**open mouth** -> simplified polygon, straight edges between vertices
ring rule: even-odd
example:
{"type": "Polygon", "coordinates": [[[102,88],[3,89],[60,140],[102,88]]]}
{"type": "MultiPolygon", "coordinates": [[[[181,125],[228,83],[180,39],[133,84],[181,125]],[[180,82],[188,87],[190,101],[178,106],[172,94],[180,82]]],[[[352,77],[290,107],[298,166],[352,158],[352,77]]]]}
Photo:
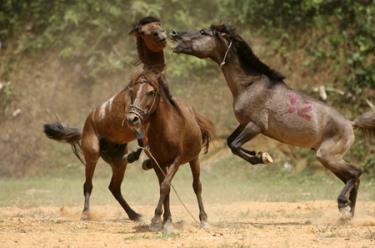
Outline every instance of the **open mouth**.
{"type": "Polygon", "coordinates": [[[192,52],[191,48],[189,44],[187,44],[180,39],[177,39],[172,37],[169,39],[173,42],[169,42],[171,48],[174,53],[187,53],[187,54],[192,52]]]}

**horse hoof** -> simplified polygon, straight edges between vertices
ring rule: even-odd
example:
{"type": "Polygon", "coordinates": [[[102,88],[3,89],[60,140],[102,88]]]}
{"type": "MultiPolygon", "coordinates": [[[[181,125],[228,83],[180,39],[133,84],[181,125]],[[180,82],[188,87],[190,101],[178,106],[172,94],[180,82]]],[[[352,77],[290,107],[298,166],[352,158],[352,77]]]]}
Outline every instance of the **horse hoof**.
{"type": "Polygon", "coordinates": [[[273,163],[273,160],[271,156],[266,152],[262,152],[261,154],[262,162],[265,164],[273,163]]]}
{"type": "Polygon", "coordinates": [[[201,223],[201,227],[206,230],[209,229],[209,225],[206,221],[202,221],[201,223]]]}
{"type": "Polygon", "coordinates": [[[81,215],[81,221],[88,221],[90,218],[89,212],[87,211],[83,211],[81,215]]]}
{"type": "Polygon", "coordinates": [[[172,233],[174,230],[172,222],[169,220],[165,222],[163,226],[163,231],[167,233],[172,233]]]}
{"type": "Polygon", "coordinates": [[[151,223],[149,227],[149,230],[153,232],[155,232],[160,231],[163,227],[163,226],[162,222],[160,218],[156,218],[154,217],[151,221],[151,223]]]}
{"type": "Polygon", "coordinates": [[[347,207],[340,208],[339,210],[341,214],[341,218],[339,219],[344,220],[350,220],[352,218],[351,207],[349,206],[345,206],[347,207]]]}
{"type": "Polygon", "coordinates": [[[145,170],[149,170],[153,168],[152,163],[153,162],[149,159],[148,159],[144,161],[143,161],[142,165],[142,169],[145,170]]]}
{"type": "Polygon", "coordinates": [[[142,222],[142,215],[135,213],[134,215],[130,216],[129,215],[130,220],[137,222],[142,222]]]}

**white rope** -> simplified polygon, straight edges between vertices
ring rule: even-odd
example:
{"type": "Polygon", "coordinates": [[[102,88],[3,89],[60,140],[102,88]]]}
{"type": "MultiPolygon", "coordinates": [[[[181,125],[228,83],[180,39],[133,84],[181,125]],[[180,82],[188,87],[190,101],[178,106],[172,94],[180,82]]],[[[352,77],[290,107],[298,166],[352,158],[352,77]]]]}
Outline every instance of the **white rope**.
{"type": "Polygon", "coordinates": [[[232,45],[232,41],[230,41],[230,42],[227,49],[222,62],[221,61],[220,67],[224,66],[226,63],[226,59],[230,49],[232,45]]]}

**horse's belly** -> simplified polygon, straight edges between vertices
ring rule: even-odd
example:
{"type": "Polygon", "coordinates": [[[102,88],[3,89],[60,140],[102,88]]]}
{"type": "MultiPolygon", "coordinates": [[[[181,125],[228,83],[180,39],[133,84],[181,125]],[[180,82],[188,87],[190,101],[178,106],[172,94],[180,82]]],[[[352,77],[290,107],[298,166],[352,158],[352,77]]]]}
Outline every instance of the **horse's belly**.
{"type": "Polygon", "coordinates": [[[302,120],[297,117],[291,117],[286,119],[270,120],[267,130],[262,133],[281,142],[286,144],[303,147],[312,148],[320,141],[320,134],[318,126],[315,121],[310,121],[302,120]]]}

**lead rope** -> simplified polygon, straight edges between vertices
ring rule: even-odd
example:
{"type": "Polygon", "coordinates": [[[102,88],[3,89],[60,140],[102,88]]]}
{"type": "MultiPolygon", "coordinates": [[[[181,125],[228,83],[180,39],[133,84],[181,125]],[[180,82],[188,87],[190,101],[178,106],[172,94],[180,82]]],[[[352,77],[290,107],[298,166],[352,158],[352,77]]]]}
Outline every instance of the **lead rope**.
{"type": "MultiPolygon", "coordinates": [[[[175,194],[183,207],[193,220],[195,222],[204,230],[208,233],[210,233],[209,231],[201,226],[201,224],[194,216],[185,204],[179,195],[177,191],[173,185],[171,181],[170,183],[170,187],[172,188],[175,193],[175,194]]],[[[138,147],[141,149],[146,151],[146,152],[151,158],[155,163],[164,176],[165,178],[166,176],[166,175],[159,164],[156,159],[151,152],[147,147],[138,147]]]]}

